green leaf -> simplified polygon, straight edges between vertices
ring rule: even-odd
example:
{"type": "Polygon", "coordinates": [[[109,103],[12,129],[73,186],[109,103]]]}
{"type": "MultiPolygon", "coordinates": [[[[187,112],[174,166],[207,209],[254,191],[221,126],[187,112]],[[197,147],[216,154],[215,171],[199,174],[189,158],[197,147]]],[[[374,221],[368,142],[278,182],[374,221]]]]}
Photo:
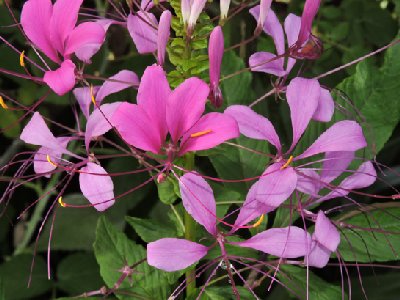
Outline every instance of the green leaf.
{"type": "MultiPolygon", "coordinates": [[[[146,258],[146,252],[143,248],[127,238],[125,234],[116,230],[110,222],[104,216],[99,219],[96,232],[96,240],[94,244],[95,255],[100,268],[100,273],[107,285],[111,288],[117,282],[121,275],[119,271],[122,267],[127,265],[131,266],[142,261],[146,258]]],[[[123,289],[128,295],[116,293],[119,299],[132,299],[132,297],[139,299],[152,299],[156,300],[163,299],[167,299],[171,291],[168,278],[163,272],[151,267],[147,263],[142,262],[134,269],[138,271],[133,276],[133,288],[126,279],[121,285],[119,289],[123,289]]]]}
{"type": "MultiPolygon", "coordinates": [[[[328,300],[333,300],[342,299],[342,293],[341,288],[325,281],[310,271],[309,274],[309,281],[307,285],[307,278],[306,269],[294,266],[286,265],[282,265],[278,274],[278,277],[282,282],[285,285],[292,291],[296,294],[291,294],[292,297],[297,298],[306,298],[306,293],[308,288],[309,295],[309,299],[328,300]]],[[[289,294],[291,292],[288,290],[289,294]]]]}
{"type": "Polygon", "coordinates": [[[88,253],[77,253],[68,256],[61,261],[57,268],[57,286],[64,291],[71,295],[75,295],[90,291],[97,290],[104,285],[99,273],[100,272],[99,267],[93,255],[88,253]]]}
{"type": "Polygon", "coordinates": [[[162,222],[155,220],[144,219],[132,217],[126,217],[126,221],[131,225],[141,238],[144,242],[152,242],[159,239],[169,237],[177,237],[177,232],[173,225],[162,222]]]}
{"type": "Polygon", "coordinates": [[[176,186],[177,184],[176,179],[170,176],[166,178],[166,180],[161,183],[157,184],[159,199],[165,204],[170,205],[168,204],[173,204],[178,198],[178,196],[176,192],[176,186]]]}
{"type": "Polygon", "coordinates": [[[28,299],[44,294],[51,288],[52,284],[47,278],[46,264],[43,258],[38,255],[35,258],[35,265],[32,274],[32,280],[30,288],[27,287],[29,275],[30,275],[30,269],[33,257],[32,255],[19,255],[14,257],[0,266],[0,280],[2,283],[4,288],[2,292],[7,300],[28,299]]]}
{"type": "MultiPolygon", "coordinates": [[[[393,208],[379,209],[377,209],[363,213],[356,211],[356,215],[349,218],[345,218],[342,222],[356,227],[351,229],[344,227],[341,231],[341,242],[339,248],[340,254],[345,261],[370,262],[379,261],[386,261],[399,260],[397,249],[400,249],[400,226],[399,222],[400,214],[400,208],[393,208]]],[[[371,204],[371,208],[375,207],[371,204]]]]}
{"type": "MultiPolygon", "coordinates": [[[[212,287],[208,287],[205,289],[204,296],[200,299],[205,300],[233,300],[237,299],[233,293],[232,288],[231,286],[214,286],[212,287]]],[[[249,291],[245,288],[237,285],[237,289],[242,300],[253,300],[254,298],[250,291],[249,291]]]]}

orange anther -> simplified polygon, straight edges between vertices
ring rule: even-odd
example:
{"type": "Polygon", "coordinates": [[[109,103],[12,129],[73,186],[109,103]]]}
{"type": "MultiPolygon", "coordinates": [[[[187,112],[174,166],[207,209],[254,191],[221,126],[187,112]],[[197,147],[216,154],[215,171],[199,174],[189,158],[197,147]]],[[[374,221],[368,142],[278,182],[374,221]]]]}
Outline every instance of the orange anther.
{"type": "Polygon", "coordinates": [[[46,160],[52,165],[55,167],[57,167],[57,164],[53,162],[48,154],[46,156],[46,160]]]}
{"type": "Polygon", "coordinates": [[[60,206],[65,207],[67,206],[65,202],[62,201],[62,197],[61,195],[58,199],[58,204],[59,202],[60,206]]]}
{"type": "Polygon", "coordinates": [[[202,131],[191,134],[190,137],[193,138],[199,137],[207,134],[212,132],[212,130],[208,129],[203,131],[202,131]]]}
{"type": "Polygon", "coordinates": [[[293,160],[294,157],[292,156],[290,156],[286,163],[280,168],[282,170],[286,168],[290,165],[293,160]]]}
{"type": "Polygon", "coordinates": [[[96,102],[93,90],[93,86],[91,84],[90,86],[90,90],[91,100],[94,105],[95,106],[96,106],[96,102]]]}
{"type": "Polygon", "coordinates": [[[20,65],[21,67],[25,67],[25,60],[24,62],[25,55],[25,51],[22,51],[20,54],[20,59],[19,57],[20,61],[20,65]]]}
{"type": "Polygon", "coordinates": [[[256,223],[251,226],[254,228],[255,228],[261,225],[261,224],[264,219],[264,214],[263,214],[256,223]]]}
{"type": "Polygon", "coordinates": [[[3,109],[7,110],[8,108],[7,104],[5,103],[3,98],[4,97],[0,96],[0,104],[3,109]]]}

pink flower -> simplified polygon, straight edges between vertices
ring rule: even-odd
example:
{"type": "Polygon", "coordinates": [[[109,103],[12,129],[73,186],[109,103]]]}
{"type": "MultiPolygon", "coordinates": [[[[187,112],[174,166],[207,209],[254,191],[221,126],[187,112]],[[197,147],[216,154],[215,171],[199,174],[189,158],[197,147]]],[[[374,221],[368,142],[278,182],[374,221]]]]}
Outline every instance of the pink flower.
{"type": "Polygon", "coordinates": [[[363,148],[367,145],[363,135],[361,126],[355,122],[346,120],[335,123],[323,133],[317,139],[312,145],[301,154],[296,157],[291,155],[306,128],[317,110],[321,91],[318,81],[310,79],[298,78],[294,78],[287,87],[286,95],[290,110],[293,132],[293,140],[289,149],[284,153],[278,136],[271,122],[266,118],[256,113],[246,106],[235,105],[228,108],[225,113],[235,118],[239,125],[240,132],[248,137],[262,140],[266,140],[276,147],[277,151],[273,164],[268,167],[259,181],[252,186],[256,191],[256,198],[259,205],[255,204],[248,210],[260,209],[266,211],[270,211],[276,208],[291,195],[298,186],[299,181],[302,176],[301,171],[291,166],[291,163],[306,158],[311,157],[317,154],[342,151],[353,152],[359,149],[363,148]]]}
{"type": "Polygon", "coordinates": [[[210,89],[210,93],[209,97],[212,104],[217,108],[221,106],[223,101],[223,97],[221,91],[219,87],[219,83],[221,70],[221,66],[224,50],[224,38],[222,30],[220,26],[216,26],[213,30],[210,36],[208,52],[209,56],[209,65],[210,89]]]}
{"type": "MultiPolygon", "coordinates": [[[[222,257],[225,259],[229,257],[225,249],[226,243],[243,247],[252,248],[278,257],[287,258],[292,258],[301,257],[307,255],[310,249],[311,243],[311,237],[307,232],[300,228],[294,226],[290,226],[285,228],[275,228],[264,231],[247,240],[240,242],[228,242],[229,236],[235,232],[233,229],[228,235],[219,232],[217,228],[216,205],[212,189],[202,177],[191,173],[186,173],[180,180],[180,188],[183,204],[188,213],[201,225],[207,230],[216,241],[213,246],[209,247],[190,241],[184,239],[168,238],[158,240],[147,245],[147,259],[149,264],[155,267],[169,272],[183,269],[189,266],[203,258],[211,248],[217,244],[220,246],[222,257]]],[[[242,226],[247,223],[236,221],[235,225],[242,226]]]]}
{"type": "Polygon", "coordinates": [[[187,26],[187,32],[188,36],[191,36],[198,18],[204,8],[207,1],[205,0],[181,0],[181,4],[182,16],[184,24],[187,26]]]}
{"type": "Polygon", "coordinates": [[[172,15],[171,15],[170,11],[166,10],[161,14],[160,21],[158,28],[157,45],[158,65],[163,66],[165,58],[166,47],[170,36],[170,32],[171,20],[172,15]]]}
{"type": "Polygon", "coordinates": [[[168,163],[172,162],[176,156],[180,156],[190,151],[205,150],[216,146],[227,140],[237,137],[239,133],[236,122],[232,117],[219,113],[209,113],[203,116],[209,90],[206,83],[197,78],[190,78],[186,80],[173,91],[171,91],[164,71],[160,66],[151,66],[146,69],[140,83],[137,100],[137,104],[131,104],[127,102],[123,102],[113,115],[111,121],[125,141],[134,147],[157,154],[164,153],[168,156],[168,163]],[[170,142],[165,143],[168,132],[170,136],[170,142]]]}
{"type": "Polygon", "coordinates": [[[81,60],[85,62],[90,62],[90,58],[99,50],[104,41],[105,35],[105,31],[101,25],[94,22],[85,22],[76,26],[79,9],[83,0],[72,1],[68,0],[59,0],[53,5],[50,0],[28,0],[23,7],[21,15],[21,24],[25,33],[32,43],[54,62],[61,65],[56,71],[47,71],[44,76],[44,80],[48,86],[60,96],[72,89],[75,84],[75,66],[70,59],[73,53],[81,60]]]}

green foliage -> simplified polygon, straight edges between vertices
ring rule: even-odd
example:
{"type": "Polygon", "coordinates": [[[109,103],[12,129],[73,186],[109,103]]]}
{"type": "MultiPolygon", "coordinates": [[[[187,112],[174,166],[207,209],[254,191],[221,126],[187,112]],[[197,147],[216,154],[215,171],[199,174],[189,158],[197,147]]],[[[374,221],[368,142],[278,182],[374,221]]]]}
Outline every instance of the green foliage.
{"type": "Polygon", "coordinates": [[[169,223],[161,222],[157,220],[144,219],[132,217],[126,217],[126,221],[134,228],[143,241],[147,242],[152,242],[159,239],[169,237],[176,237],[178,234],[176,229],[173,225],[169,223]]]}

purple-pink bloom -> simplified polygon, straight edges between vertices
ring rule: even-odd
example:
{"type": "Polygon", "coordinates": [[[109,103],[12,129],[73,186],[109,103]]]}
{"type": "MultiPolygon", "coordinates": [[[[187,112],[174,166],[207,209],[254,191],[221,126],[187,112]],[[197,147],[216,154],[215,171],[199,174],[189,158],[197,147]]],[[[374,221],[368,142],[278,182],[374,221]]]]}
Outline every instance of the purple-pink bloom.
{"type": "Polygon", "coordinates": [[[137,49],[140,54],[151,53],[155,53],[157,50],[157,33],[158,23],[156,17],[152,13],[145,11],[139,11],[135,14],[130,14],[127,19],[127,27],[131,37],[137,49]]]}
{"type": "MultiPolygon", "coordinates": [[[[218,231],[217,227],[216,204],[212,189],[202,177],[192,173],[187,173],[179,179],[183,204],[188,213],[212,235],[216,241],[210,248],[200,244],[182,239],[172,238],[160,239],[147,245],[147,259],[149,264],[165,271],[174,271],[186,268],[204,257],[211,248],[217,244],[219,244],[223,258],[228,258],[225,248],[226,243],[238,246],[251,248],[262,251],[269,254],[284,258],[293,258],[306,256],[310,250],[311,240],[310,234],[300,228],[294,226],[290,226],[285,228],[275,228],[264,231],[254,236],[248,240],[240,242],[228,242],[228,236],[247,223],[239,223],[239,227],[235,228],[227,235],[218,231]]],[[[258,217],[263,213],[260,211],[258,217]]]]}
{"type": "Polygon", "coordinates": [[[263,29],[266,18],[271,6],[272,0],[260,0],[259,11],[259,15],[257,27],[261,30],[263,29]]]}
{"type": "MultiPolygon", "coordinates": [[[[75,138],[69,137],[62,137],[56,138],[47,126],[42,116],[36,111],[32,118],[25,127],[20,136],[20,139],[27,143],[41,146],[35,154],[34,159],[34,168],[35,172],[48,177],[49,173],[59,166],[63,166],[61,159],[62,155],[66,154],[80,160],[76,167],[71,167],[70,163],[65,168],[69,170],[75,169],[79,174],[80,187],[83,194],[91,203],[97,211],[101,211],[105,210],[114,204],[114,188],[112,180],[103,167],[98,164],[91,161],[91,158],[84,158],[71,152],[67,149],[68,143],[75,138]],[[81,166],[84,166],[79,170],[77,169],[81,166]]],[[[112,128],[110,124],[105,120],[103,115],[99,118],[99,110],[103,111],[106,116],[113,112],[112,108],[119,104],[117,103],[105,104],[96,111],[89,117],[87,125],[86,140],[103,134],[112,128]]]]}
{"type": "Polygon", "coordinates": [[[241,133],[248,137],[267,141],[276,147],[277,153],[272,165],[268,167],[259,181],[255,183],[255,197],[260,205],[260,208],[269,211],[274,209],[280,205],[294,190],[298,186],[298,182],[302,175],[297,169],[291,166],[291,163],[306,158],[322,153],[342,151],[349,151],[353,152],[365,147],[367,145],[360,125],[354,121],[343,120],[334,124],[318,137],[316,141],[307,149],[301,154],[295,157],[291,155],[318,107],[318,101],[320,96],[321,88],[316,80],[300,78],[294,78],[288,86],[286,94],[291,116],[293,135],[293,140],[289,149],[284,153],[278,136],[271,122],[266,118],[256,113],[246,106],[235,105],[228,108],[225,113],[233,117],[237,120],[241,133]]]}
{"type": "Polygon", "coordinates": [[[202,116],[209,92],[208,84],[197,78],[189,78],[179,85],[175,90],[171,91],[164,71],[160,66],[150,66],[145,71],[138,89],[137,104],[131,104],[127,102],[122,103],[111,118],[111,122],[116,128],[124,140],[129,144],[137,148],[157,154],[164,153],[168,156],[168,163],[172,162],[176,156],[180,156],[189,151],[205,150],[216,146],[227,140],[237,137],[239,133],[236,121],[231,117],[221,113],[209,113],[202,116]],[[165,143],[168,132],[171,138],[170,143],[165,143]]]}
{"type": "Polygon", "coordinates": [[[209,66],[210,88],[210,93],[209,97],[212,104],[217,108],[221,106],[223,101],[223,97],[219,85],[221,70],[221,66],[224,50],[224,38],[221,26],[218,26],[213,29],[210,36],[208,52],[209,56],[209,66]]]}
{"type": "Polygon", "coordinates": [[[25,33],[32,43],[54,62],[60,64],[60,68],[54,71],[46,71],[44,80],[57,94],[62,95],[72,89],[75,84],[75,66],[70,59],[73,53],[81,60],[88,63],[90,59],[99,49],[104,41],[105,35],[105,31],[101,25],[94,22],[85,22],[76,26],[79,9],[83,0],[72,1],[68,0],[57,0],[53,6],[51,0],[28,0],[23,7],[21,15],[21,24],[25,33]]]}

